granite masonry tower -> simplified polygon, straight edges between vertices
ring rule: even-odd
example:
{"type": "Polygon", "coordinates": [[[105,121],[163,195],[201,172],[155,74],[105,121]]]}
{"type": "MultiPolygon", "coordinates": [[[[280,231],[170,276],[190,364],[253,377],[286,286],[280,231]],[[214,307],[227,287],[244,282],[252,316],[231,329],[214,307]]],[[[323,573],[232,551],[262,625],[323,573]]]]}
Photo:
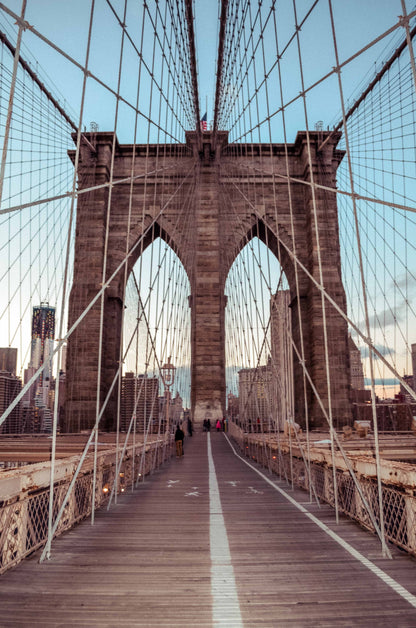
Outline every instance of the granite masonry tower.
{"type": "MultiPolygon", "coordinates": [[[[298,347],[302,330],[306,364],[314,385],[325,406],[328,398],[325,363],[321,295],[310,276],[319,281],[316,219],[319,229],[319,247],[323,264],[323,285],[334,301],[345,311],[346,303],[341,274],[336,195],[336,170],[344,154],[336,148],[340,133],[309,132],[309,153],[306,132],[299,132],[293,145],[239,145],[237,150],[227,142],[227,132],[187,132],[187,146],[162,145],[144,146],[119,145],[113,133],[98,132],[83,144],[78,174],[80,189],[104,185],[79,196],[78,202],[73,285],[70,298],[69,325],[73,324],[96,294],[102,282],[107,211],[111,193],[111,204],[106,277],[112,276],[125,255],[129,203],[131,189],[133,211],[129,234],[129,273],[144,249],[157,237],[164,238],[183,262],[191,284],[190,304],[192,325],[191,410],[196,425],[208,417],[215,420],[225,414],[225,282],[232,263],[246,243],[253,237],[259,237],[277,256],[289,282],[292,335],[298,347]],[[244,185],[244,177],[250,177],[250,185],[258,188],[261,205],[253,206],[237,193],[229,178],[222,177],[223,167],[244,185]],[[165,203],[180,188],[181,194],[193,194],[192,234],[178,219],[180,212],[179,201],[165,203]],[[293,256],[294,242],[297,256],[310,275],[298,272],[300,304],[297,296],[293,256]],[[274,176],[245,166],[264,158],[273,170],[274,176]],[[311,194],[311,163],[314,179],[321,187],[311,194]],[[293,181],[288,195],[287,168],[293,181]],[[114,186],[109,186],[112,158],[114,186]],[[133,171],[134,177],[132,189],[129,178],[133,171]],[[163,157],[163,174],[159,173],[163,157]]],[[[88,313],[69,339],[67,359],[67,395],[65,431],[78,431],[92,426],[95,419],[100,308],[98,302],[88,313]]],[[[346,321],[327,303],[326,313],[332,381],[331,392],[334,421],[339,427],[350,420],[348,336],[346,321]]],[[[104,295],[104,334],[102,346],[101,397],[105,399],[118,366],[122,317],[124,272],[118,272],[104,295]]],[[[302,424],[304,419],[303,371],[298,357],[293,355],[295,419],[302,424]]],[[[311,427],[322,425],[325,418],[310,388],[307,397],[311,427]]],[[[114,430],[116,411],[115,393],[107,406],[102,425],[104,429],[114,430]]]]}

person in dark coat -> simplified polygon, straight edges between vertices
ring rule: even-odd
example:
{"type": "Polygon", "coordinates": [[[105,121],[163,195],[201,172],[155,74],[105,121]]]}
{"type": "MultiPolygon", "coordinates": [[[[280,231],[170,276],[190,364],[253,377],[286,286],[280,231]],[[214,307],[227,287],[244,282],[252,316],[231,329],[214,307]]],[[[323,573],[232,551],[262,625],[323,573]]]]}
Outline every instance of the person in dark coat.
{"type": "Polygon", "coordinates": [[[176,455],[178,457],[182,457],[184,454],[183,447],[184,433],[181,428],[179,424],[178,425],[175,433],[176,455]]]}
{"type": "Polygon", "coordinates": [[[187,426],[188,434],[191,438],[192,437],[193,429],[192,422],[189,417],[188,419],[187,426]]]}

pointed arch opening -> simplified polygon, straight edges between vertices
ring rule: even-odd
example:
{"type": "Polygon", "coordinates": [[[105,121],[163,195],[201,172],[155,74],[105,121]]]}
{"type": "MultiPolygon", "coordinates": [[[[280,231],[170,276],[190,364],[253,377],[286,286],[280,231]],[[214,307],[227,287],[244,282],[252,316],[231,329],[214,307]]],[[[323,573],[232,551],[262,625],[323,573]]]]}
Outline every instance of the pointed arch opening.
{"type": "Polygon", "coordinates": [[[123,346],[123,373],[121,391],[120,427],[122,431],[127,431],[132,420],[137,432],[164,433],[166,418],[166,403],[170,406],[168,412],[172,426],[182,421],[190,405],[191,321],[189,304],[190,284],[185,268],[172,247],[162,237],[156,237],[143,251],[132,268],[126,284],[124,307],[122,340],[123,346]],[[167,394],[160,368],[170,360],[174,367],[174,378],[167,394]]]}
{"type": "Polygon", "coordinates": [[[226,351],[225,349],[227,401],[228,414],[247,432],[272,432],[283,429],[285,421],[294,419],[294,394],[291,300],[288,280],[275,254],[264,243],[257,232],[240,251],[230,268],[225,285],[227,300],[225,323],[226,351]]]}

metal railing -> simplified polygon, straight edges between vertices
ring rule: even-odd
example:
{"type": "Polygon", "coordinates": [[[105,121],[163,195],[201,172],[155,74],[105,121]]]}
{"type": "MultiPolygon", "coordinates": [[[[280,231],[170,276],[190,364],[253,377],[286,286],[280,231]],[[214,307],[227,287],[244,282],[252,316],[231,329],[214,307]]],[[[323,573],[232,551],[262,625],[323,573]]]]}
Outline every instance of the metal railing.
{"type": "MultiPolygon", "coordinates": [[[[304,459],[279,450],[275,444],[271,444],[266,441],[260,442],[234,426],[230,430],[230,435],[245,456],[257,462],[287,482],[308,491],[312,483],[317,498],[335,508],[335,498],[333,470],[329,463],[310,462],[310,480],[304,459]]],[[[388,541],[416,556],[416,487],[394,487],[382,482],[382,496],[385,536],[388,541]]],[[[375,529],[363,501],[351,476],[347,470],[337,468],[336,475],[338,510],[358,522],[370,531],[375,533],[375,529]]],[[[365,498],[373,512],[377,525],[380,525],[380,515],[377,480],[361,474],[358,479],[365,498]]]]}
{"type": "MultiPolygon", "coordinates": [[[[48,534],[48,520],[50,489],[50,463],[46,462],[6,471],[0,474],[0,571],[0,575],[44,545],[48,534]]],[[[133,488],[134,484],[172,456],[172,445],[167,446],[165,438],[144,445],[137,445],[126,450],[120,470],[117,484],[119,493],[133,488]]],[[[92,508],[93,472],[93,457],[91,453],[85,460],[68,500],[56,531],[56,537],[90,515],[92,508]]],[[[98,457],[94,503],[95,510],[108,503],[116,472],[116,449],[99,452],[98,457]]],[[[75,456],[55,462],[53,517],[54,521],[62,505],[79,460],[79,456],[75,456]]]]}

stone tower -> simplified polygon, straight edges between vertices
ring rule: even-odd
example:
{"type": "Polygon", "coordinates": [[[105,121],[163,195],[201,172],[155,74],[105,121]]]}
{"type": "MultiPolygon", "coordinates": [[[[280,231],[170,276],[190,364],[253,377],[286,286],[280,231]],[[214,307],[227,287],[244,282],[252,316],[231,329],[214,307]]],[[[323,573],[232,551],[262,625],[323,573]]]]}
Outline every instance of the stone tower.
{"type": "MultiPolygon", "coordinates": [[[[225,414],[225,281],[233,261],[251,238],[258,236],[277,256],[289,282],[293,338],[298,347],[302,332],[306,366],[324,406],[328,403],[321,296],[311,277],[319,280],[316,220],[318,224],[321,256],[324,261],[323,283],[327,292],[345,312],[346,303],[341,274],[335,176],[344,153],[336,149],[340,133],[309,132],[299,132],[293,145],[228,145],[226,132],[204,132],[201,139],[196,132],[188,132],[186,145],[120,145],[113,133],[98,133],[83,146],[78,173],[80,194],[78,202],[73,285],[70,298],[69,325],[73,324],[96,295],[101,285],[105,250],[104,241],[107,219],[110,223],[106,260],[106,277],[112,279],[104,295],[104,330],[102,344],[100,403],[109,395],[109,401],[103,416],[102,428],[113,430],[116,412],[115,392],[109,393],[118,367],[123,301],[123,272],[117,270],[125,257],[129,202],[133,208],[128,237],[130,272],[141,253],[157,236],[166,240],[182,261],[191,283],[190,303],[192,327],[191,400],[193,420],[198,423],[208,416],[214,421],[225,414]],[[179,220],[182,197],[192,194],[192,236],[179,220]],[[261,205],[242,196],[233,182],[238,181],[243,187],[249,177],[253,198],[261,198],[261,205]],[[293,251],[310,275],[299,272],[299,304],[295,279],[293,251]],[[320,187],[312,195],[310,170],[320,187]],[[292,179],[290,195],[287,182],[288,175],[292,179]]],[[[95,419],[99,345],[100,309],[98,300],[90,309],[69,339],[67,359],[67,400],[65,431],[76,431],[91,427],[95,419]]],[[[333,414],[337,425],[350,420],[348,338],[346,321],[328,304],[326,310],[333,414]]],[[[305,416],[302,366],[293,355],[295,419],[302,424],[305,416]]],[[[309,385],[307,394],[311,427],[324,423],[320,406],[309,385]]]]}

